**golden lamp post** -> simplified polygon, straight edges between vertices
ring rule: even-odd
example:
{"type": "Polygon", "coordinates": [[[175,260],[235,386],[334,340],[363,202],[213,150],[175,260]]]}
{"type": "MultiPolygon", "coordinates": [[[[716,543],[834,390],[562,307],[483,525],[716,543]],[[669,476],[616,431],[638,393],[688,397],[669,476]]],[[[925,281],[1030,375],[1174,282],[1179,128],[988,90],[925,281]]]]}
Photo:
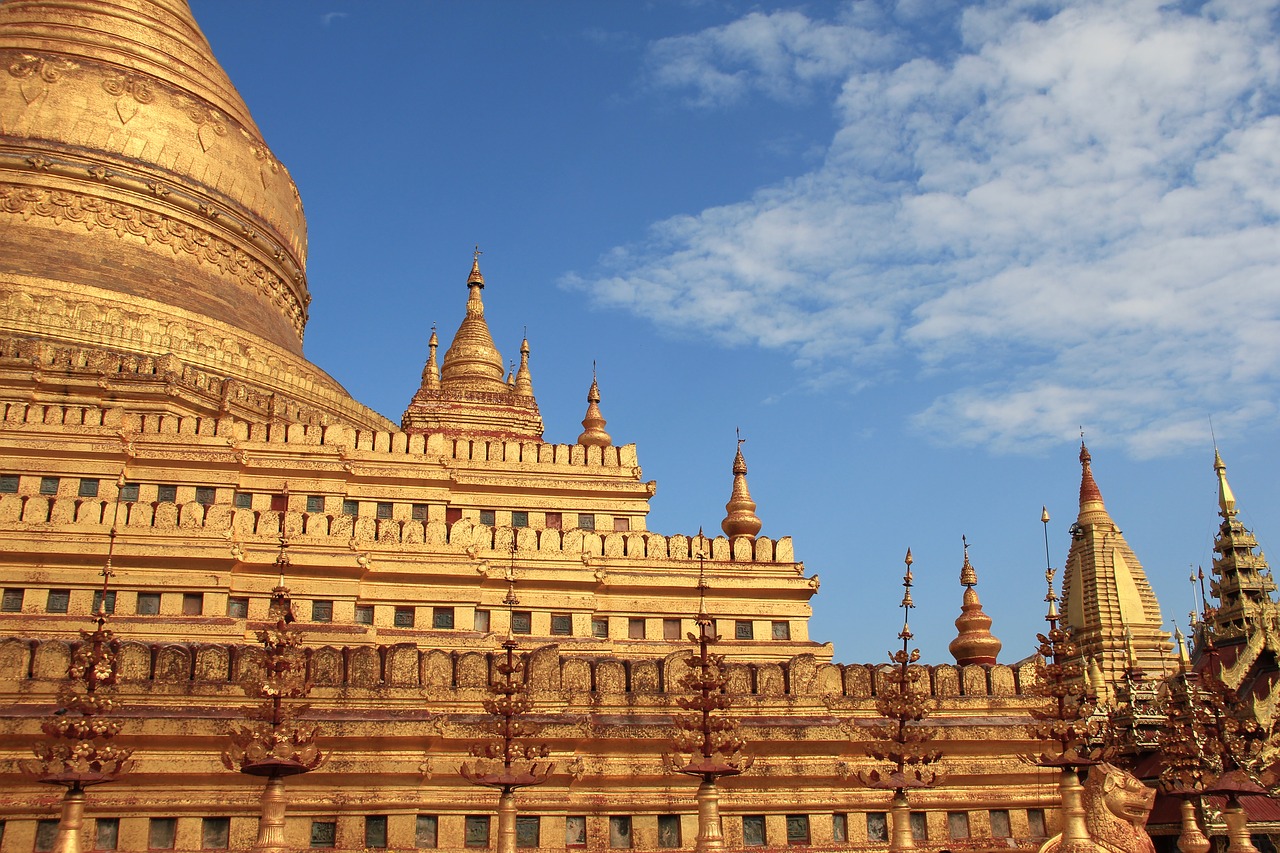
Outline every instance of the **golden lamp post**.
{"type": "Polygon", "coordinates": [[[698,650],[683,660],[688,669],[678,680],[678,685],[685,693],[676,699],[677,706],[687,713],[673,715],[674,752],[663,756],[663,762],[668,770],[701,779],[696,797],[698,808],[698,834],[695,845],[695,853],[710,853],[725,849],[719,811],[718,779],[743,773],[753,765],[754,757],[741,755],[745,743],[740,733],[740,721],[726,714],[733,701],[727,690],[728,674],[723,655],[710,652],[710,646],[720,640],[705,605],[706,580],[703,566],[705,538],[699,531],[699,608],[695,620],[697,633],[689,632],[686,637],[698,650]]]}
{"type": "Polygon", "coordinates": [[[41,782],[65,787],[57,833],[52,853],[80,853],[86,788],[111,781],[128,772],[132,767],[131,750],[115,746],[111,741],[120,731],[121,723],[109,716],[116,706],[110,689],[117,681],[117,643],[107,627],[109,582],[112,576],[111,559],[116,533],[114,525],[110,532],[108,559],[102,571],[103,583],[93,631],[80,631],[81,640],[72,653],[67,678],[58,693],[56,710],[41,726],[46,738],[32,747],[36,758],[19,761],[21,769],[41,782]]]}
{"type": "MultiPolygon", "coordinates": [[[[491,739],[471,746],[471,754],[478,760],[460,765],[460,773],[469,783],[499,789],[497,853],[515,853],[517,844],[517,812],[514,792],[520,788],[543,784],[554,769],[554,763],[536,761],[549,756],[548,745],[528,740],[539,734],[541,727],[524,719],[533,706],[524,681],[525,662],[516,656],[517,643],[509,626],[508,635],[502,646],[504,653],[494,665],[495,677],[489,683],[490,697],[484,700],[483,707],[492,718],[489,728],[491,739]]],[[[514,554],[516,544],[512,543],[512,564],[507,573],[508,590],[504,602],[510,613],[519,602],[515,594],[514,554]]]]}
{"type": "Polygon", "coordinates": [[[895,668],[885,676],[886,692],[877,700],[876,709],[886,721],[872,730],[871,736],[879,743],[867,749],[872,758],[891,763],[893,769],[885,775],[874,769],[857,772],[859,779],[868,787],[892,791],[890,852],[915,850],[907,792],[911,789],[930,787],[943,780],[943,775],[929,767],[941,759],[941,751],[931,748],[932,734],[919,725],[928,712],[928,693],[917,685],[924,672],[911,668],[920,658],[919,649],[909,649],[909,642],[914,636],[909,626],[909,610],[915,606],[911,596],[913,559],[909,548],[905,556],[904,595],[900,605],[904,612],[904,625],[898,636],[902,641],[902,648],[888,655],[895,668]]]}
{"type": "Polygon", "coordinates": [[[240,683],[248,696],[262,702],[246,709],[247,722],[234,729],[230,736],[232,743],[221,756],[227,769],[267,778],[261,800],[258,838],[251,850],[255,853],[285,853],[285,815],[287,804],[284,778],[317,769],[327,757],[316,746],[317,727],[301,724],[300,717],[309,706],[297,702],[308,694],[312,686],[306,676],[306,662],[299,634],[288,627],[294,620],[289,591],[283,580],[288,566],[287,540],[281,539],[280,551],[276,561],[280,581],[273,591],[269,614],[275,621],[256,633],[263,648],[262,670],[253,672],[240,683]]]}

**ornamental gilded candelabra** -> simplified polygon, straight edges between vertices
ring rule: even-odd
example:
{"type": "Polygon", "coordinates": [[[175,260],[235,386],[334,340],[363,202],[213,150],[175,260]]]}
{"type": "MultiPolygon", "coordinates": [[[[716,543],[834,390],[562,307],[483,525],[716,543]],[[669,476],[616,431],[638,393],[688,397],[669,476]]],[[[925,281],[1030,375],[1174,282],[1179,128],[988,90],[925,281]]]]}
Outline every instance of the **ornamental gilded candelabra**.
{"type": "Polygon", "coordinates": [[[909,610],[915,606],[911,596],[913,559],[909,548],[905,556],[904,595],[900,605],[904,612],[904,625],[898,636],[902,641],[902,649],[889,653],[889,660],[897,666],[885,675],[885,690],[876,703],[877,712],[887,720],[872,730],[870,735],[879,743],[868,748],[868,752],[874,759],[890,762],[894,768],[886,775],[877,770],[858,771],[858,778],[868,787],[893,791],[890,851],[915,850],[907,793],[908,789],[930,787],[943,780],[944,775],[929,767],[940,760],[942,751],[930,748],[933,735],[919,724],[928,714],[928,691],[920,688],[919,683],[924,674],[921,668],[911,668],[920,658],[919,649],[909,649],[909,642],[914,636],[909,627],[909,610]]]}
{"type": "MultiPolygon", "coordinates": [[[[483,708],[493,719],[488,728],[492,736],[490,740],[472,745],[470,751],[477,761],[461,764],[460,774],[473,784],[495,788],[500,791],[498,811],[498,853],[515,853],[517,812],[513,793],[520,788],[543,784],[554,769],[554,763],[536,761],[550,754],[549,745],[529,740],[540,733],[541,727],[524,718],[533,706],[524,680],[525,662],[516,656],[517,643],[511,628],[502,646],[504,654],[494,665],[495,676],[489,683],[490,696],[483,701],[483,708]]],[[[508,591],[504,601],[510,613],[519,603],[515,591],[514,557],[515,545],[513,541],[512,564],[507,573],[508,591]]]]}
{"type": "Polygon", "coordinates": [[[1213,720],[1212,710],[1202,698],[1197,675],[1190,667],[1182,633],[1175,627],[1175,640],[1178,650],[1179,672],[1167,681],[1168,696],[1165,718],[1157,734],[1157,746],[1163,762],[1157,785],[1161,793],[1181,800],[1182,828],[1177,847],[1184,853],[1207,853],[1211,844],[1199,825],[1197,816],[1205,789],[1214,780],[1214,756],[1206,749],[1213,720]]]}
{"type": "Polygon", "coordinates": [[[1257,853],[1247,827],[1247,817],[1239,798],[1245,794],[1268,795],[1257,779],[1258,765],[1270,733],[1256,721],[1249,706],[1222,678],[1222,665],[1210,622],[1201,623],[1200,645],[1205,663],[1199,675],[1199,687],[1194,696],[1203,730],[1202,739],[1196,742],[1203,768],[1215,778],[1203,787],[1203,794],[1222,796],[1228,800],[1223,813],[1229,840],[1228,853],[1257,853]]]}
{"type": "Polygon", "coordinates": [[[230,736],[232,743],[221,756],[228,769],[267,779],[262,796],[258,838],[252,850],[256,853],[281,853],[285,852],[284,818],[287,804],[284,778],[317,769],[327,758],[316,745],[318,727],[301,723],[300,717],[310,707],[295,701],[306,697],[312,686],[306,675],[306,661],[299,633],[288,627],[294,620],[289,590],[283,579],[288,565],[287,540],[282,538],[276,564],[280,581],[273,591],[268,617],[276,620],[255,633],[264,650],[262,673],[253,672],[241,680],[241,686],[250,698],[262,700],[259,704],[244,709],[249,722],[233,729],[230,736]]]}
{"type": "Polygon", "coordinates": [[[1059,784],[1064,822],[1057,853],[1092,853],[1100,849],[1091,841],[1086,824],[1078,768],[1101,764],[1107,758],[1108,748],[1098,746],[1102,728],[1095,701],[1089,696],[1083,677],[1083,668],[1075,662],[1078,653],[1067,631],[1059,627],[1058,597],[1052,584],[1057,571],[1049,565],[1047,527],[1050,518],[1046,508],[1042,508],[1041,521],[1045,528],[1046,567],[1044,575],[1048,589],[1045,599],[1049,606],[1045,618],[1049,625],[1048,633],[1038,634],[1040,662],[1036,666],[1036,680],[1026,693],[1048,699],[1045,708],[1032,710],[1031,714],[1037,722],[1028,726],[1028,735],[1044,742],[1046,750],[1037,754],[1019,756],[1027,763],[1060,770],[1059,784]]]}
{"type": "Polygon", "coordinates": [[[80,853],[86,787],[110,782],[132,769],[131,750],[115,746],[111,741],[120,731],[121,723],[109,716],[116,706],[110,689],[117,681],[117,645],[112,631],[106,628],[111,560],[116,533],[114,524],[110,532],[108,559],[102,571],[103,583],[93,631],[80,631],[81,640],[72,653],[67,676],[57,695],[57,709],[40,726],[47,738],[33,747],[34,758],[19,761],[20,769],[40,782],[65,787],[53,853],[80,853]]]}
{"type": "Polygon", "coordinates": [[[667,771],[680,773],[701,779],[697,795],[699,829],[695,845],[697,853],[723,850],[724,844],[718,807],[718,779],[743,773],[753,765],[755,757],[742,755],[745,742],[740,732],[741,722],[725,713],[731,707],[732,699],[727,691],[728,675],[724,655],[710,652],[710,646],[721,640],[706,609],[705,596],[707,585],[704,572],[705,538],[700,530],[698,539],[699,579],[699,606],[695,621],[697,633],[689,632],[686,638],[697,647],[697,653],[682,660],[688,669],[676,683],[687,694],[676,698],[677,706],[689,713],[673,715],[674,751],[662,757],[667,771]]]}

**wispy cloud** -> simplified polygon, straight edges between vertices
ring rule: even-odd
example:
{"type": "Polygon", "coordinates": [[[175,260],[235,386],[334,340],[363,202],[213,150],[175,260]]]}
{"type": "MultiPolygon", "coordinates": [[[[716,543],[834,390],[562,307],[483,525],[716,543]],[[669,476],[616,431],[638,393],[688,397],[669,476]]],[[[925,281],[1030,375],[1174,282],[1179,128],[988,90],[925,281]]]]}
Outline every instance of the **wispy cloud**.
{"type": "Polygon", "coordinates": [[[874,374],[867,365],[909,365],[910,375],[945,377],[953,391],[918,402],[914,426],[940,440],[1022,449],[1069,435],[1083,422],[1093,435],[1122,437],[1137,456],[1159,453],[1202,437],[1206,413],[1244,426],[1275,418],[1280,391],[1280,63],[1277,4],[1224,0],[1189,9],[1146,0],[1041,4],[991,0],[952,13],[953,43],[917,39],[903,5],[890,16],[858,3],[836,20],[818,21],[797,12],[753,13],[722,27],[653,44],[647,74],[652,84],[682,92],[690,104],[727,108],[753,97],[798,98],[830,91],[839,126],[819,167],[740,202],[657,223],[644,241],[612,251],[591,274],[569,278],[607,304],[625,306],[664,325],[784,350],[828,382],[874,374]]]}
{"type": "Polygon", "coordinates": [[[880,16],[869,7],[853,7],[841,22],[819,23],[796,11],[753,12],[729,24],[698,33],[662,39],[650,46],[647,69],[651,86],[685,91],[690,106],[724,106],[738,102],[755,92],[780,100],[806,95],[812,84],[839,79],[852,68],[868,66],[891,56],[891,37],[866,25],[880,22],[880,16]],[[854,8],[865,8],[865,12],[854,14],[854,8]]]}
{"type": "Polygon", "coordinates": [[[349,13],[334,11],[321,14],[321,20],[322,26],[327,27],[331,26],[336,21],[345,18],[350,17],[349,13]]]}

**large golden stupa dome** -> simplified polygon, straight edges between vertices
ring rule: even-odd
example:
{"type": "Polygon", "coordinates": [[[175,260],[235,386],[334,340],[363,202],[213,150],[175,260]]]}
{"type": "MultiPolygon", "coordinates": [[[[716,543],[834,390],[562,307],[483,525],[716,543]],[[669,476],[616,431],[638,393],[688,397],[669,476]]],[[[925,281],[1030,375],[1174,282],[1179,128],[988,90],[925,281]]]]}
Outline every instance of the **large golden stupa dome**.
{"type": "Polygon", "coordinates": [[[330,409],[352,409],[353,402],[329,376],[300,357],[309,299],[305,273],[307,229],[298,192],[286,169],[272,154],[238,93],[217,61],[184,0],[7,0],[0,4],[0,329],[10,334],[154,357],[171,356],[207,372],[254,383],[330,409]]]}

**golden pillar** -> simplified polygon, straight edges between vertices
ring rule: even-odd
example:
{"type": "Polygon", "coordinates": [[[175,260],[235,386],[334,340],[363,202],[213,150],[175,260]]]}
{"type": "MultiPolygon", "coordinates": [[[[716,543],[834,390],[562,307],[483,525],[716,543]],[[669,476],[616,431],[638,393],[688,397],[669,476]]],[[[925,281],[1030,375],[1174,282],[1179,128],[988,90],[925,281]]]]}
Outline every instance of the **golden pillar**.
{"type": "Polygon", "coordinates": [[[910,808],[905,791],[899,790],[894,795],[891,805],[891,828],[890,851],[915,850],[914,837],[910,821],[910,808]]]}
{"type": "Polygon", "coordinates": [[[1259,853],[1258,848],[1252,844],[1251,838],[1247,825],[1248,819],[1237,797],[1233,795],[1228,798],[1227,806],[1223,812],[1223,819],[1226,824],[1229,842],[1226,853],[1259,853]]]}
{"type": "Polygon", "coordinates": [[[285,786],[283,777],[273,776],[267,782],[260,800],[260,815],[258,836],[255,844],[251,849],[252,853],[281,853],[285,850],[284,819],[286,809],[285,786]]]}
{"type": "Polygon", "coordinates": [[[1063,826],[1060,845],[1057,849],[1057,853],[1094,853],[1100,849],[1091,839],[1085,820],[1085,811],[1082,801],[1082,787],[1075,767],[1062,767],[1059,784],[1063,816],[1063,826]]]}
{"type": "Polygon", "coordinates": [[[1208,853],[1211,846],[1210,841],[1200,828],[1196,814],[1196,805],[1191,799],[1187,798],[1181,802],[1181,832],[1178,839],[1178,849],[1183,853],[1208,853]]]}
{"type": "Polygon", "coordinates": [[[718,790],[714,778],[705,779],[700,783],[697,794],[698,816],[698,834],[695,845],[695,853],[718,853],[724,849],[724,840],[721,825],[718,790]]]}
{"type": "Polygon", "coordinates": [[[498,842],[497,853],[516,853],[516,826],[517,812],[515,803],[514,790],[503,790],[500,796],[498,806],[498,842]]]}
{"type": "Polygon", "coordinates": [[[85,803],[85,793],[83,789],[74,787],[67,790],[63,798],[58,831],[54,847],[54,853],[81,853],[81,831],[83,824],[83,815],[85,803]]]}

